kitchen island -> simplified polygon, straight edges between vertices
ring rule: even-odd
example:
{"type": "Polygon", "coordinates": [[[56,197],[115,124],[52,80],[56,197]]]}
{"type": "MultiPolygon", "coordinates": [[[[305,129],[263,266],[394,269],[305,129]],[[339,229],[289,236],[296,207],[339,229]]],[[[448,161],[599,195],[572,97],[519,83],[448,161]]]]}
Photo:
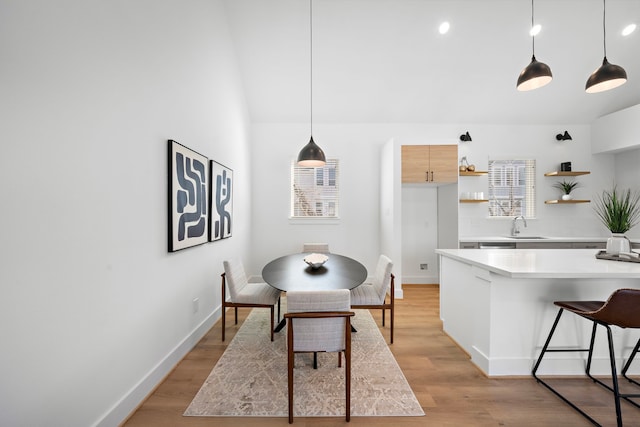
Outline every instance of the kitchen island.
{"type": "MultiPolygon", "coordinates": [[[[640,264],[596,259],[596,249],[436,249],[439,259],[440,289],[440,313],[444,331],[468,353],[472,360],[487,376],[529,376],[557,312],[555,300],[606,300],[613,291],[620,288],[640,288],[640,264]]],[[[565,312],[550,346],[574,345],[578,347],[588,347],[592,323],[570,313],[565,312]]],[[[585,357],[579,353],[555,353],[546,357],[539,370],[540,375],[579,375],[584,373],[585,357]]],[[[618,368],[622,364],[640,336],[640,330],[613,329],[618,368]]],[[[604,328],[597,333],[592,372],[599,375],[610,373],[604,328]]],[[[640,373],[640,361],[629,372],[640,373]]]]}

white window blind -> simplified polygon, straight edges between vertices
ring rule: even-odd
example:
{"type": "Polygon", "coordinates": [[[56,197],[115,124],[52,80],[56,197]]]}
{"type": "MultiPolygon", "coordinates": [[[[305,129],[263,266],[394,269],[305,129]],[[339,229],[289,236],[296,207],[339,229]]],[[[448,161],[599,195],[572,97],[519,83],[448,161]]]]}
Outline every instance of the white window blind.
{"type": "Polygon", "coordinates": [[[294,159],[291,168],[291,218],[307,218],[311,217],[326,218],[337,218],[339,210],[339,163],[337,159],[327,159],[325,166],[316,168],[298,166],[294,159]]]}
{"type": "Polygon", "coordinates": [[[521,215],[528,218],[536,217],[535,190],[535,160],[489,160],[489,192],[489,215],[495,217],[512,217],[521,215]]]}

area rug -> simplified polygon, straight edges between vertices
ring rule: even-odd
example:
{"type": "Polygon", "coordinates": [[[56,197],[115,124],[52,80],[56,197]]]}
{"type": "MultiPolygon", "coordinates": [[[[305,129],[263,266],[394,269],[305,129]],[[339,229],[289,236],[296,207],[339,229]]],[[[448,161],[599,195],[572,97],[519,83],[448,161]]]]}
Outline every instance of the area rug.
{"type": "MultiPolygon", "coordinates": [[[[269,311],[265,309],[253,309],[185,412],[184,416],[221,416],[288,417],[286,331],[275,334],[274,342],[270,342],[269,327],[269,311]]],[[[352,334],[352,387],[351,394],[352,416],[424,416],[425,414],[368,310],[355,310],[356,314],[351,321],[357,332],[352,334]]],[[[294,384],[294,417],[345,416],[344,368],[338,368],[338,353],[318,353],[318,370],[313,370],[311,354],[296,354],[294,384]]]]}

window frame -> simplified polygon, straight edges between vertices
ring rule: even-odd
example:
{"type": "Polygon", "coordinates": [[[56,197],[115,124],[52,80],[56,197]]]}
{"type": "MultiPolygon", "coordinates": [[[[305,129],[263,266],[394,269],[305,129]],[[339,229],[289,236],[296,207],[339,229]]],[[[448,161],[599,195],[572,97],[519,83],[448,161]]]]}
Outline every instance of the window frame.
{"type": "Polygon", "coordinates": [[[536,218],[536,212],[536,159],[489,159],[488,168],[488,214],[490,218],[511,218],[522,215],[526,218],[536,218]],[[506,201],[506,205],[500,201],[506,201]]]}
{"type": "Polygon", "coordinates": [[[308,221],[314,223],[321,222],[334,222],[339,220],[340,177],[339,158],[329,158],[323,167],[304,167],[298,166],[296,161],[292,159],[290,182],[290,198],[289,219],[294,222],[303,223],[308,221]],[[301,192],[307,197],[305,209],[304,202],[299,201],[298,196],[301,192]],[[300,215],[300,209],[304,209],[315,214],[305,215],[300,215]],[[300,181],[305,179],[306,185],[300,181]]]}

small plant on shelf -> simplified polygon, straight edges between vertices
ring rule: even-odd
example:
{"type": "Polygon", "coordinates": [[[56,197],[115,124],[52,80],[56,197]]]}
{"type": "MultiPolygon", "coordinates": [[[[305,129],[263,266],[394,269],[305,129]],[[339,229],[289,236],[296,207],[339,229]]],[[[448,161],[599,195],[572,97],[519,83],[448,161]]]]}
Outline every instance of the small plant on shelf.
{"type": "Polygon", "coordinates": [[[563,194],[570,194],[573,190],[574,189],[578,187],[578,183],[574,181],[568,181],[562,180],[564,181],[558,182],[553,186],[563,191],[563,194]]]}
{"type": "Polygon", "coordinates": [[[562,199],[564,200],[568,200],[572,199],[570,194],[574,189],[578,187],[578,182],[572,181],[568,181],[564,180],[555,184],[554,183],[554,187],[559,189],[564,192],[563,193],[562,199]]]}

